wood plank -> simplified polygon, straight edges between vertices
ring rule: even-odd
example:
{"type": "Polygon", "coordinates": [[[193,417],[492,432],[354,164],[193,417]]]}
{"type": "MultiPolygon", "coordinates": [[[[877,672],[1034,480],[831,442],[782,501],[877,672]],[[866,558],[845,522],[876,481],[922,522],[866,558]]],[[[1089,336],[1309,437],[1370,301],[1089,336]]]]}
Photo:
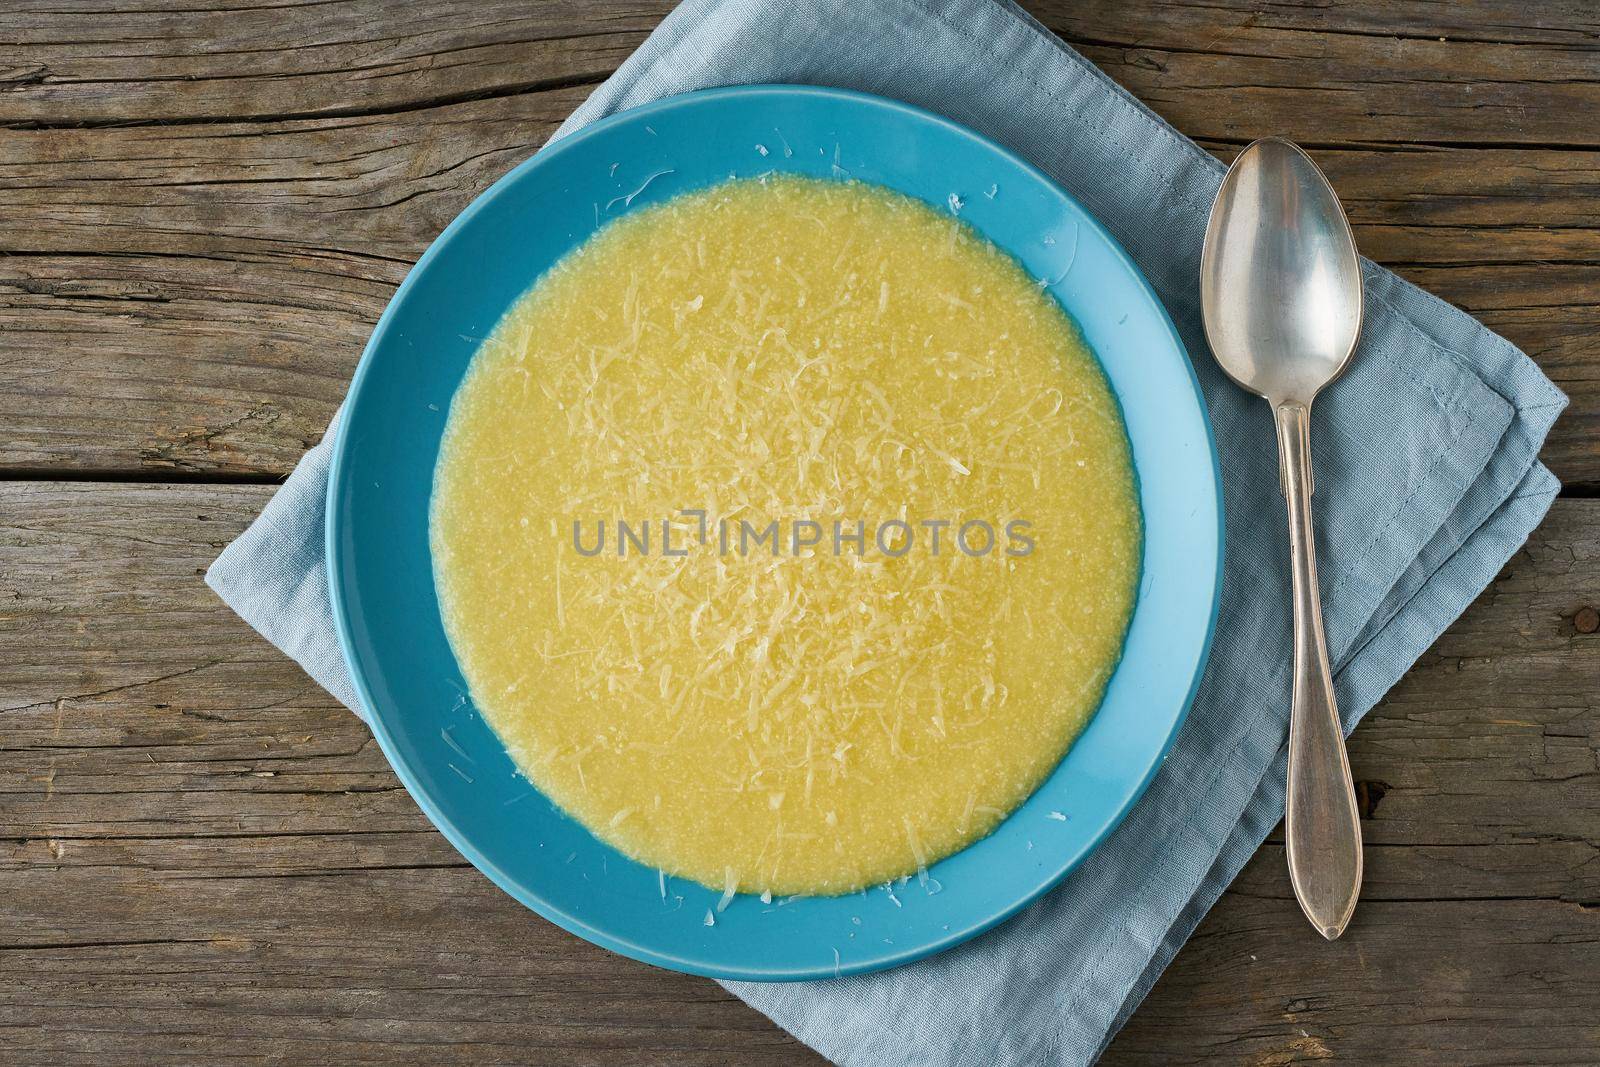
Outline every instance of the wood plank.
{"type": "MultiPolygon", "coordinates": [[[[0,482],[0,887],[11,920],[0,953],[0,1031],[18,1057],[72,1063],[121,1058],[233,1062],[270,1045],[290,1058],[358,1063],[443,1054],[565,1063],[815,1063],[815,1057],[710,983],[631,964],[558,931],[500,894],[429,828],[360,724],[214,599],[199,573],[266,500],[268,487],[0,482]]],[[[1229,892],[1113,1049],[1108,1063],[1286,1063],[1331,1051],[1354,1062],[1575,1062],[1595,1044],[1600,992],[1591,962],[1600,933],[1600,658],[1583,609],[1600,606],[1600,501],[1565,499],[1492,587],[1355,733],[1351,758],[1369,796],[1367,901],[1339,946],[1311,942],[1287,892],[1280,849],[1270,844],[1229,892]]]]}
{"type": "MultiPolygon", "coordinates": [[[[96,18],[42,2],[2,13],[28,62],[0,98],[0,114],[23,126],[0,137],[0,333],[8,338],[0,387],[0,473],[272,479],[282,477],[327,423],[382,305],[426,243],[476,194],[542,143],[600,77],[662,13],[664,4],[566,5],[407,9],[351,3],[316,4],[294,19],[243,3],[225,11],[118,11],[107,25],[132,38],[122,54],[106,59],[96,18]]],[[[1138,58],[1157,45],[1233,69],[1236,38],[1298,71],[1310,49],[1344,82],[1393,78],[1385,93],[1438,92],[1429,70],[1391,69],[1393,44],[1351,11],[1262,15],[1225,41],[1198,28],[1243,20],[1209,8],[1041,4],[1035,10],[1185,129],[1230,155],[1229,129],[1286,130],[1318,145],[1370,254],[1484,319],[1531,352],[1575,399],[1545,453],[1560,477],[1585,488],[1600,487],[1600,218],[1600,155],[1585,149],[1462,148],[1398,151],[1391,145],[1344,145],[1335,90],[1308,73],[1272,90],[1276,111],[1243,92],[1206,98],[1162,81],[1138,58]],[[1092,44],[1114,28],[1128,48],[1092,44]]],[[[1487,78],[1503,47],[1536,52],[1580,89],[1595,55],[1580,18],[1551,13],[1540,27],[1518,28],[1509,5],[1480,12],[1510,44],[1460,40],[1445,59],[1487,78]]],[[[1565,123],[1565,141],[1589,136],[1588,112],[1539,94],[1541,121],[1565,123]]],[[[1457,31],[1461,16],[1437,11],[1442,36],[1457,31]]],[[[1460,132],[1440,125],[1428,136],[1447,142],[1460,132]]],[[[1550,85],[1518,82],[1522,92],[1543,93],[1550,85]]]]}
{"type": "MultiPolygon", "coordinates": [[[[1344,199],[1362,252],[1430,292],[1467,311],[1529,354],[1572,399],[1545,446],[1543,458],[1564,481],[1591,490],[1600,484],[1600,286],[1600,153],[1487,149],[1441,149],[1422,152],[1317,149],[1312,152],[1344,199]]],[[[1231,160],[1238,147],[1212,145],[1224,159],[1231,160]]]]}
{"type": "MultiPolygon", "coordinates": [[[[1519,1064],[1591,1066],[1600,1043],[1600,981],[1594,966],[1600,923],[1592,909],[1544,901],[1363,901],[1353,928],[1338,942],[1324,945],[1307,940],[1306,923],[1294,901],[1228,897],[1217,906],[1101,1062],[1105,1067],[1233,1064],[1270,1067],[1324,1060],[1356,1064],[1405,1064],[1462,1067],[1519,1064]]],[[[1264,854],[1256,862],[1282,871],[1282,858],[1264,854]]]]}
{"type": "Polygon", "coordinates": [[[8,921],[0,945],[0,1037],[8,1062],[236,1062],[274,1056],[300,1062],[378,1063],[416,1057],[467,1061],[581,1064],[792,1064],[818,1062],[814,1055],[710,982],[654,970],[589,946],[510,902],[434,832],[393,776],[365,728],[219,603],[199,577],[218,549],[240,531],[271,493],[267,487],[12,483],[0,484],[0,873],[8,921]]]}
{"type": "Polygon", "coordinates": [[[403,123],[350,118],[258,126],[215,125],[16,133],[0,140],[0,207],[13,221],[0,262],[0,325],[7,337],[0,414],[9,431],[0,442],[0,471],[159,472],[281,477],[318,438],[340,400],[372,326],[415,257],[464,205],[543,141],[585,94],[569,88],[406,114],[403,123]],[[55,163],[59,151],[75,162],[55,163]]]}
{"type": "Polygon", "coordinates": [[[1207,0],[1096,0],[1086,3],[1042,0],[1028,5],[1043,22],[1190,136],[1247,142],[1271,130],[1309,144],[1439,145],[1600,147],[1600,130],[1573,119],[1600,102],[1600,17],[1582,0],[1536,3],[1484,0],[1474,4],[1414,5],[1397,17],[1389,4],[1224,7],[1207,0]]]}
{"type": "Polygon", "coordinates": [[[216,0],[201,8],[152,3],[142,7],[110,0],[65,6],[52,0],[17,0],[0,11],[0,37],[10,46],[0,77],[0,126],[148,125],[345,114],[381,114],[462,100],[518,95],[535,88],[596,83],[615,70],[673,5],[669,0],[623,0],[600,4],[563,0],[527,4],[508,0],[444,0],[399,8],[382,0],[341,0],[287,5],[256,0],[216,0]]]}
{"type": "MultiPolygon", "coordinates": [[[[188,10],[100,2],[65,9],[47,0],[9,4],[0,28],[18,57],[4,72],[0,123],[44,125],[189,122],[399,110],[456,99],[518,93],[533,85],[599,80],[619,63],[672,6],[667,0],[590,5],[561,0],[539,4],[446,2],[397,13],[379,0],[302,4],[286,19],[280,5],[245,0],[188,10]]],[[[1250,126],[1313,123],[1322,140],[1350,141],[1596,144],[1597,133],[1572,115],[1600,102],[1594,10],[1579,0],[1531,5],[1504,0],[1403,10],[1380,4],[1230,10],[1212,3],[1031,0],[1030,11],[1161,110],[1169,106],[1198,136],[1251,138],[1250,126]]]]}

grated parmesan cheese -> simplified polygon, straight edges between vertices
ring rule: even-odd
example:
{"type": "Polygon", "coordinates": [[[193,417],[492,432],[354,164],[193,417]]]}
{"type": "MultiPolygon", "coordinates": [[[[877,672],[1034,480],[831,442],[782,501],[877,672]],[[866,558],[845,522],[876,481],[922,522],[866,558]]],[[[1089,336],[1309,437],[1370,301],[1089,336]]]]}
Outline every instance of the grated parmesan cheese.
{"type": "MultiPolygon", "coordinates": [[[[855,891],[910,878],[936,893],[929,865],[991,830],[1050,772],[1097,705],[1130,613],[1140,538],[1131,469],[1115,402],[1070,322],[1024,271],[958,220],[959,196],[942,211],[860,183],[774,177],[716,187],[626,214],[549,271],[484,342],[449,412],[437,475],[431,532],[445,625],[480,710],[539,789],[605,840],[657,870],[663,902],[669,873],[722,891],[706,926],[741,892],[788,895],[855,891]],[[1009,558],[1006,522],[1025,518],[1036,551],[1009,558]]],[[[662,171],[605,207],[626,208],[662,171]]]]}

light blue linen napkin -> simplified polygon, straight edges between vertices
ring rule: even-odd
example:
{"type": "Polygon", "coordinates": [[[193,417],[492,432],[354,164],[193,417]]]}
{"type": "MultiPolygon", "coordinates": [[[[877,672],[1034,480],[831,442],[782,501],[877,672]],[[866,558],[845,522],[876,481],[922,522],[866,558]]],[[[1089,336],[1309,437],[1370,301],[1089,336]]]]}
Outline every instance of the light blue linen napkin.
{"type": "MultiPolygon", "coordinates": [[[[1224,470],[1227,550],[1220,624],[1208,671],[1179,740],[1149,791],[1122,825],[1062,886],[997,930],[939,956],[887,973],[790,986],[729,982],[729,988],[825,1055],[850,1065],[1075,1064],[1091,1062],[1132,1012],[1193,928],[1282,816],[1290,629],[1285,522],[1268,408],[1227,383],[1208,354],[1198,312],[1197,270],[1204,225],[1223,168],[1018,9],[988,0],[687,0],[561,128],[563,134],[610,113],[677,92],[735,83],[806,82],[861,89],[918,104],[979,130],[1029,159],[1085,203],[1127,248],[1163,298],[1190,351],[1210,408],[1224,470]]],[[[1464,314],[1367,263],[1368,320],[1355,367],[1318,403],[1313,434],[1327,629],[1340,705],[1352,727],[1487,584],[1545,514],[1559,486],[1535,457],[1565,399],[1524,355],[1464,314]]],[[[329,615],[321,536],[328,443],[307,455],[255,524],[220,556],[207,580],[234,609],[358,713],[329,615]]]]}

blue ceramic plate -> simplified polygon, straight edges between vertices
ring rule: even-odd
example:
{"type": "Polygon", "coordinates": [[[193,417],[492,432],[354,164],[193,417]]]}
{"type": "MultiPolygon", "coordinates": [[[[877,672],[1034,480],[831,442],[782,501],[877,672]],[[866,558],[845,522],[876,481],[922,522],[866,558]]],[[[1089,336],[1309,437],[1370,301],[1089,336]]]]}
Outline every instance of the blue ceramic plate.
{"type": "Polygon", "coordinates": [[[856,93],[796,85],[711,90],[670,98],[594,123],[516,168],[464,211],[419,260],[378,323],[355,375],[335,445],[327,505],[327,550],[333,609],[350,672],[385,754],[419,805],[462,854],[510,894],[546,918],[598,945],[663,967],[736,980],[797,980],[857,973],[905,963],[959,943],[1013,914],[1069,872],[1119,821],[1153,777],[1182,721],[1206,657],[1218,603],[1221,511],[1215,452],[1199,390],[1180,340],[1152,290],[1120,247],[1078,203],[1034,168],[972,131],[907,105],[856,93]],[[928,880],[837,898],[798,898],[779,906],[740,896],[708,928],[703,919],[720,894],[639,865],[602,843],[529,787],[471,701],[441,626],[428,545],[428,505],[437,450],[451,400],[478,342],[543,271],[613,217],[722,180],[777,171],[878,183],[947,210],[959,200],[961,216],[1045,282],[1080,326],[1120,400],[1132,444],[1145,526],[1142,582],[1123,657],[1098,713],[1051,778],[989,837],[933,866],[928,880]]]}

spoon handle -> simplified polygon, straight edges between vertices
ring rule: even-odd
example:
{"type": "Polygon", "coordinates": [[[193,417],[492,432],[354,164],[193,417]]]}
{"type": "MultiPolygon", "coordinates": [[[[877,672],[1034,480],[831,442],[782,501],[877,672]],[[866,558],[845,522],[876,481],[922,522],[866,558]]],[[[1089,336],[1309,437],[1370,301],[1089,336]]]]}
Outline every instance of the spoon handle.
{"type": "Polygon", "coordinates": [[[1306,916],[1324,937],[1332,941],[1342,934],[1356,906],[1362,874],[1362,846],[1357,806],[1332,683],[1322,619],[1311,508],[1312,477],[1308,406],[1286,402],[1275,409],[1282,481],[1288,511],[1294,602],[1293,684],[1289,742],[1286,820],[1287,855],[1292,886],[1306,916]]]}

